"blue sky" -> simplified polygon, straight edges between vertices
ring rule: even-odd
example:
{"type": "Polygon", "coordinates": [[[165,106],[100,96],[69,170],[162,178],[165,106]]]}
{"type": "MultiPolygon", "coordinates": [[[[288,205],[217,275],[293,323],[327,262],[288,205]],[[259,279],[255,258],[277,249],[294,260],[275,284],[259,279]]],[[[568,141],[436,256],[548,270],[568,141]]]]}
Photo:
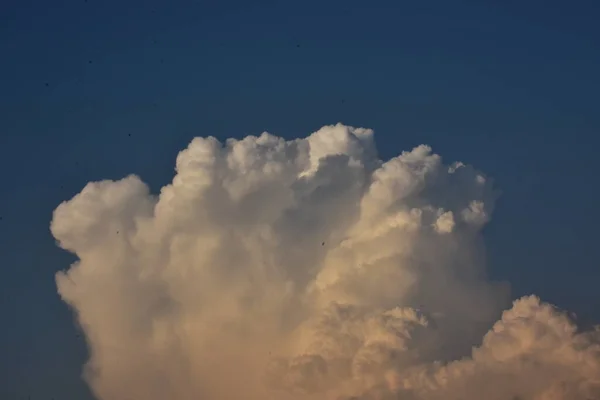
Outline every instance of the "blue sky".
{"type": "Polygon", "coordinates": [[[78,399],[90,398],[79,376],[86,348],[75,330],[71,313],[58,297],[53,274],[67,267],[72,258],[57,248],[48,230],[52,210],[90,181],[138,173],[155,191],[172,178],[175,156],[195,136],[237,137],[266,131],[286,137],[306,135],[324,125],[339,122],[373,128],[382,157],[387,158],[424,142],[449,161],[462,160],[493,176],[503,193],[491,225],[486,230],[491,276],[512,282],[514,296],[532,293],[593,320],[600,321],[600,308],[597,234],[600,160],[598,156],[600,68],[598,6],[592,1],[430,1],[412,2],[384,1],[276,2],[108,1],[83,0],[50,2],[7,0],[0,11],[0,206],[1,316],[0,397],[10,399],[29,394],[33,398],[78,399]]]}

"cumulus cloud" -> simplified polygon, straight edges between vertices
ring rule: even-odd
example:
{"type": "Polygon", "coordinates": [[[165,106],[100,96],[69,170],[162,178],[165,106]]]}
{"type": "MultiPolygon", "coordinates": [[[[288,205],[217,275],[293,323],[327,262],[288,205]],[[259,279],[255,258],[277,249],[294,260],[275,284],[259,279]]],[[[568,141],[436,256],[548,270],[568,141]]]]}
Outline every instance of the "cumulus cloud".
{"type": "Polygon", "coordinates": [[[291,400],[386,399],[436,400],[501,399],[544,400],[600,398],[600,331],[579,332],[567,315],[533,296],[520,299],[511,305],[507,285],[487,279],[481,229],[490,220],[497,195],[492,180],[463,163],[446,164],[424,144],[387,161],[379,160],[372,130],[339,125],[324,127],[305,138],[288,141],[267,133],[219,142],[216,138],[196,138],[177,156],[175,179],[155,196],[136,175],[117,181],[93,182],[55,210],[50,229],[61,247],[77,255],[78,261],[55,277],[60,295],[73,309],[86,336],[90,357],[83,374],[100,400],[272,399],[291,400]]]}

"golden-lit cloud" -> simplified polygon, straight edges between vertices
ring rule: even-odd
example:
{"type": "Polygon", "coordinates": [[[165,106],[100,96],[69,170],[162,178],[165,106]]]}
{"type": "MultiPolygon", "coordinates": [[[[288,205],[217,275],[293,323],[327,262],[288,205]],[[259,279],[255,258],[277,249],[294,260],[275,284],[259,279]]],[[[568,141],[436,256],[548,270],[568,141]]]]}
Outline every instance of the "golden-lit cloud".
{"type": "Polygon", "coordinates": [[[600,398],[600,332],[579,332],[567,315],[531,295],[511,304],[507,285],[487,279],[481,229],[491,219],[496,195],[491,178],[460,162],[447,165],[424,144],[387,161],[379,160],[372,130],[339,125],[324,127],[306,138],[289,141],[266,133],[221,143],[213,138],[196,138],[177,158],[174,181],[155,196],[136,175],[119,180],[89,183],[78,195],[56,208],[50,229],[60,245],[80,259],[56,277],[59,294],[72,307],[86,335],[90,353],[84,376],[100,400],[276,399],[283,400],[391,399],[430,400],[547,400],[600,398]]]}

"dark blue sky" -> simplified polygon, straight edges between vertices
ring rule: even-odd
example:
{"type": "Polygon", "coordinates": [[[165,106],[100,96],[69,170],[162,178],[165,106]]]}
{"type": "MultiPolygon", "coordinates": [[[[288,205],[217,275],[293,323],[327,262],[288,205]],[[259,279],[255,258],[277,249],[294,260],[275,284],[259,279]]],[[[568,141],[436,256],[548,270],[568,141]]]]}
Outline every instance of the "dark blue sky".
{"type": "Polygon", "coordinates": [[[598,173],[600,66],[599,6],[593,1],[322,1],[282,2],[268,1],[122,1],[75,0],[63,1],[5,0],[0,10],[0,260],[2,271],[0,282],[0,398],[85,399],[89,396],[79,376],[86,350],[74,327],[72,315],[56,294],[54,273],[67,267],[72,258],[57,249],[48,230],[52,210],[91,180],[122,177],[134,171],[156,190],[172,178],[175,158],[193,136],[237,137],[266,130],[285,137],[305,135],[323,125],[337,122],[374,128],[382,157],[389,157],[420,143],[428,143],[448,161],[460,160],[474,165],[495,178],[503,193],[491,226],[486,231],[492,277],[511,280],[514,296],[531,293],[600,322],[598,227],[600,223],[598,173]]]}

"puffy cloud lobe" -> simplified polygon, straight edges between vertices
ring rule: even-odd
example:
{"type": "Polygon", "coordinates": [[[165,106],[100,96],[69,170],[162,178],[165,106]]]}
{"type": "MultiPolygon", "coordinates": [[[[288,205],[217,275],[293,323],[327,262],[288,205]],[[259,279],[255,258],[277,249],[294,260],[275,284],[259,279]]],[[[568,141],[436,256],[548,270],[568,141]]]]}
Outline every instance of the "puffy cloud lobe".
{"type": "Polygon", "coordinates": [[[152,399],[319,399],[584,399],[600,397],[599,332],[579,332],[567,316],[533,296],[521,299],[501,315],[509,299],[506,285],[487,280],[480,230],[490,219],[497,195],[489,178],[463,163],[446,164],[424,144],[385,162],[378,158],[372,130],[339,125],[324,127],[304,139],[288,141],[266,133],[221,143],[214,138],[196,138],[177,158],[174,180],[155,197],[137,176],[88,184],[78,195],[56,208],[50,229],[60,245],[80,259],[56,278],[59,294],[73,309],[86,335],[91,355],[84,374],[96,396],[101,400],[152,399]]]}
{"type": "MultiPolygon", "coordinates": [[[[533,295],[516,301],[513,305],[483,338],[483,344],[473,350],[471,357],[443,365],[439,363],[414,365],[411,369],[401,368],[394,371],[391,381],[384,387],[375,387],[370,390],[378,390],[379,398],[440,399],[534,399],[538,400],[557,399],[594,399],[600,397],[600,338],[597,332],[577,333],[576,327],[565,314],[544,303],[533,295]]],[[[372,393],[366,392],[361,398],[372,398],[372,393]]]]}

